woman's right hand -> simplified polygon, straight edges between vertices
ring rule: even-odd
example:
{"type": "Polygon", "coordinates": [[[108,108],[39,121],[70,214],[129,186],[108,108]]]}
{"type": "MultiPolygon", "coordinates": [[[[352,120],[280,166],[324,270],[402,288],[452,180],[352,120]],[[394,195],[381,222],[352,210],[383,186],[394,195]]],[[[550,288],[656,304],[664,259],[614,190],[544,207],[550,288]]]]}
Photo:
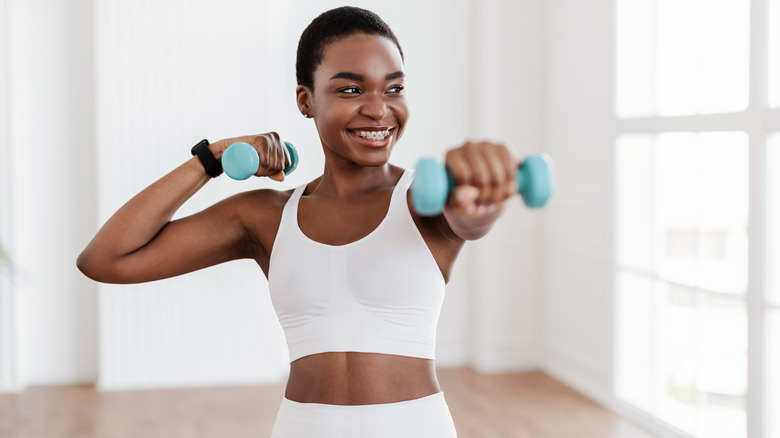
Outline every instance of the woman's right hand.
{"type": "Polygon", "coordinates": [[[242,142],[250,144],[257,152],[259,157],[259,166],[255,176],[266,176],[277,181],[284,181],[284,170],[292,164],[288,149],[281,140],[279,135],[275,132],[270,132],[264,134],[245,136],[221,140],[211,145],[210,148],[215,157],[220,160],[223,152],[232,144],[238,142],[242,142]]]}

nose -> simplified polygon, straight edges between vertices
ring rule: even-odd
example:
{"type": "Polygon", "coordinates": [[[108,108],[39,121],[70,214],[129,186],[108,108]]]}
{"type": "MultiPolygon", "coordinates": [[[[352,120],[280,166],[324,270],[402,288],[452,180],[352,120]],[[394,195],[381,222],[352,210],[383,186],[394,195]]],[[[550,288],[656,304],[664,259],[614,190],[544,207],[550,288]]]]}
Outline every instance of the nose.
{"type": "Polygon", "coordinates": [[[375,120],[379,120],[385,117],[388,112],[388,106],[382,95],[376,93],[372,93],[365,96],[366,100],[360,109],[360,114],[375,120]]]}

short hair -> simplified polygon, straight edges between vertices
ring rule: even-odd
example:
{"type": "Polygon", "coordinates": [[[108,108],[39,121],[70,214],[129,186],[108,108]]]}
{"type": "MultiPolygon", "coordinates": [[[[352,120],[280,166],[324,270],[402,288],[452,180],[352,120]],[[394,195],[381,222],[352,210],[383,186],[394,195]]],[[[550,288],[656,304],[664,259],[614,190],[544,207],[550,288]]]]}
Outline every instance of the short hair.
{"type": "Polygon", "coordinates": [[[296,76],[298,84],[314,89],[313,82],[314,72],[323,60],[325,47],[336,40],[358,33],[381,36],[390,39],[397,46],[403,61],[403,52],[396,37],[388,25],[376,14],[370,11],[355,7],[346,6],[330,10],[323,13],[314,19],[303,32],[298,44],[296,62],[296,76]]]}

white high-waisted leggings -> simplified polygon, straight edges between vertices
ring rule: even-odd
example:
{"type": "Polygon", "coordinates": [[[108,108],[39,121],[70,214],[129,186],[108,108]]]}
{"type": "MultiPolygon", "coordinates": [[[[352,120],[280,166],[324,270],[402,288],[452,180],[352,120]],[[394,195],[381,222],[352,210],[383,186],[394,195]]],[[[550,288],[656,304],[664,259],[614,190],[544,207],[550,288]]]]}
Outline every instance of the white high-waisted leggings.
{"type": "Polygon", "coordinates": [[[390,438],[456,438],[457,436],[450,412],[442,392],[421,398],[394,403],[365,405],[337,405],[295,402],[284,398],[281,404],[272,433],[271,438],[390,438]]]}

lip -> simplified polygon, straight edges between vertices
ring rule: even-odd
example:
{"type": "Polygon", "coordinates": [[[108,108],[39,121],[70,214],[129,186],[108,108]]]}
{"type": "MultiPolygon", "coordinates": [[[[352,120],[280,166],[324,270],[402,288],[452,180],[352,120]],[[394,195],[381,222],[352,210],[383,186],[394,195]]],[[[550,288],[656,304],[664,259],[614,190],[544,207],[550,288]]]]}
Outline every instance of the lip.
{"type": "Polygon", "coordinates": [[[349,136],[358,143],[365,146],[373,148],[379,148],[387,146],[391,141],[395,133],[395,127],[385,127],[369,126],[371,127],[348,128],[347,131],[349,136]],[[366,139],[355,134],[358,131],[384,131],[389,129],[390,133],[384,140],[372,140],[366,139]]]}
{"type": "Polygon", "coordinates": [[[347,128],[348,131],[378,131],[391,130],[395,128],[388,126],[387,126],[367,126],[363,127],[347,128]]]}

